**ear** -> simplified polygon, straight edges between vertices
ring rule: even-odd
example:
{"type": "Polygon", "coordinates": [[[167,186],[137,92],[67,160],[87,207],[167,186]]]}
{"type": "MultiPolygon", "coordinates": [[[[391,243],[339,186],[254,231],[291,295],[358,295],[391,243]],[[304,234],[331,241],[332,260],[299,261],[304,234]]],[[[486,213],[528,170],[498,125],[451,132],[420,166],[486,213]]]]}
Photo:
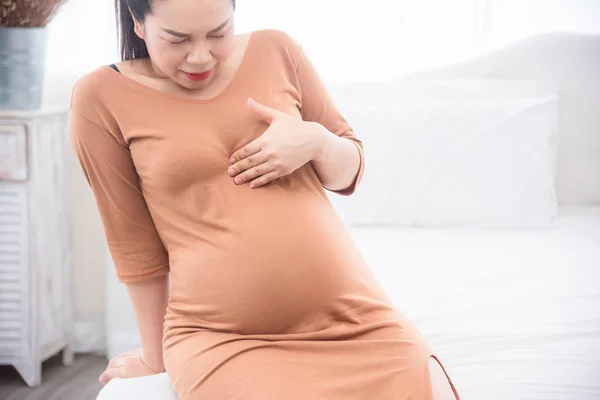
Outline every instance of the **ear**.
{"type": "Polygon", "coordinates": [[[136,34],[140,39],[144,40],[144,32],[143,25],[133,16],[133,12],[132,14],[130,9],[129,11],[134,22],[134,30],[136,34]]]}

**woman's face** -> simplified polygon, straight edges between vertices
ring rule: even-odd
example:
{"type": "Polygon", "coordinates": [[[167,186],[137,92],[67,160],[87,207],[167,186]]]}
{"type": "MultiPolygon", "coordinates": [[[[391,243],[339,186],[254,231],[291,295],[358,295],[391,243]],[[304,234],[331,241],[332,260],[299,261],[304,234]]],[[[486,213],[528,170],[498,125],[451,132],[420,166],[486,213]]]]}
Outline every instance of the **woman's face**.
{"type": "Polygon", "coordinates": [[[233,9],[232,0],[154,0],[152,13],[147,15],[143,25],[136,22],[136,33],[145,41],[153,67],[160,76],[169,78],[187,89],[200,89],[208,85],[218,73],[223,62],[234,52],[234,30],[233,9]]]}

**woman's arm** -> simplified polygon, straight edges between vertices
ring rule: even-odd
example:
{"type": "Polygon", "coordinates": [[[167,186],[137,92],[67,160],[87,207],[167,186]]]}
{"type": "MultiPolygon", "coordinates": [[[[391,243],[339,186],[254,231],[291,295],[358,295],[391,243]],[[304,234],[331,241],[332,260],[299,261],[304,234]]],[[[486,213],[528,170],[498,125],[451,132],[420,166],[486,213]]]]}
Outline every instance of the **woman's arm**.
{"type": "Polygon", "coordinates": [[[361,181],[364,173],[364,158],[363,141],[359,139],[346,119],[341,115],[316,69],[301,47],[293,40],[290,45],[295,51],[295,56],[297,60],[296,73],[298,80],[298,87],[301,98],[301,110],[302,120],[311,121],[317,124],[317,130],[322,133],[320,142],[322,151],[318,152],[311,162],[316,171],[323,186],[333,192],[346,196],[353,194],[361,181]]]}
{"type": "Polygon", "coordinates": [[[356,145],[351,140],[335,135],[328,131],[325,127],[321,126],[323,131],[320,148],[321,150],[312,162],[324,187],[332,191],[342,190],[350,187],[356,178],[359,171],[361,159],[359,151],[356,145]]]}
{"type": "Polygon", "coordinates": [[[84,174],[94,194],[104,228],[106,238],[119,280],[126,284],[137,316],[143,347],[114,357],[100,377],[100,382],[105,384],[114,378],[124,378],[150,375],[164,370],[162,355],[162,335],[168,292],[169,257],[156,228],[141,188],[140,180],[128,144],[117,127],[107,123],[113,119],[104,104],[98,103],[99,83],[88,77],[76,85],[73,92],[70,119],[70,133],[72,146],[79,160],[84,174]]]}
{"type": "MultiPolygon", "coordinates": [[[[261,136],[235,152],[230,159],[228,173],[238,185],[250,180],[250,188],[258,187],[267,183],[271,180],[290,174],[308,162],[312,162],[321,183],[326,189],[343,194],[351,194],[355,187],[362,169],[362,145],[344,121],[340,123],[343,136],[332,133],[323,125],[315,121],[306,121],[263,105],[249,99],[248,104],[251,109],[270,126],[261,136]]],[[[334,118],[340,119],[339,114],[334,114],[334,118]]]]}
{"type": "Polygon", "coordinates": [[[141,340],[142,348],[122,353],[111,359],[107,367],[99,377],[99,381],[104,385],[116,378],[128,378],[145,376],[165,372],[162,343],[164,318],[169,294],[169,285],[168,274],[154,278],[125,284],[135,312],[141,340]]]}
{"type": "Polygon", "coordinates": [[[285,34],[283,38],[294,62],[294,70],[297,80],[293,82],[297,90],[298,98],[297,106],[301,114],[301,120],[279,110],[249,99],[248,105],[260,117],[269,124],[269,128],[258,138],[233,153],[229,161],[228,173],[238,185],[250,181],[250,188],[262,186],[270,181],[292,173],[298,168],[310,161],[323,187],[333,192],[347,196],[353,194],[360,182],[364,171],[364,158],[363,143],[355,134],[349,124],[339,112],[329,95],[315,68],[298,43],[285,34]]]}
{"type": "Polygon", "coordinates": [[[163,353],[162,349],[163,329],[164,319],[169,293],[169,285],[168,274],[154,279],[138,282],[126,284],[127,290],[135,311],[139,329],[143,353],[143,361],[156,373],[164,372],[163,353]]]}

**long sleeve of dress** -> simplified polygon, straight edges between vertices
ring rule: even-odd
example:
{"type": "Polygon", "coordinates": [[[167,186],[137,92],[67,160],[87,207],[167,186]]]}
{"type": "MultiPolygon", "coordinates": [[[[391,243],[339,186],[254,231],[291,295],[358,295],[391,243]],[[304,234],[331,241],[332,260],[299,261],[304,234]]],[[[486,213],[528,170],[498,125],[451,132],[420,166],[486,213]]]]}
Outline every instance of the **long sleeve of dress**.
{"type": "Polygon", "coordinates": [[[109,249],[113,258],[119,280],[123,282],[132,282],[161,276],[169,272],[168,256],[155,227],[141,190],[138,177],[128,148],[104,128],[96,123],[72,110],[70,120],[70,135],[72,146],[78,158],[86,178],[94,194],[102,220],[109,249]]]}
{"type": "Polygon", "coordinates": [[[318,122],[330,131],[339,136],[347,139],[353,142],[358,149],[360,160],[359,170],[352,184],[347,188],[340,190],[332,190],[336,193],[347,196],[354,193],[364,174],[364,153],[362,141],[358,138],[345,118],[340,114],[335,105],[324,84],[320,78],[316,69],[301,47],[297,45],[298,59],[298,64],[296,70],[301,98],[301,112],[303,120],[318,122]]]}

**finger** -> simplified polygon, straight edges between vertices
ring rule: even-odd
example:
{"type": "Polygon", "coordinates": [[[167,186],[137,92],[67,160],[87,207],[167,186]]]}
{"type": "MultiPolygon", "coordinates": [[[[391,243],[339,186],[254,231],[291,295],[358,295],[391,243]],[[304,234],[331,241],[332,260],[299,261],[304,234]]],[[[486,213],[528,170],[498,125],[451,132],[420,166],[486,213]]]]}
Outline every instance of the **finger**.
{"type": "Polygon", "coordinates": [[[276,119],[286,114],[280,111],[263,105],[257,102],[251,98],[248,98],[248,107],[252,110],[260,117],[265,121],[270,124],[276,119]]]}
{"type": "Polygon", "coordinates": [[[254,189],[263,186],[272,181],[280,177],[280,173],[276,171],[272,171],[257,178],[253,180],[250,184],[250,188],[254,189]]]}
{"type": "Polygon", "coordinates": [[[122,355],[118,355],[120,356],[115,357],[109,361],[107,369],[110,368],[116,368],[122,365],[122,360],[123,356],[122,355]]]}
{"type": "Polygon", "coordinates": [[[271,164],[267,163],[263,163],[248,169],[242,173],[235,177],[234,182],[238,185],[242,184],[249,181],[257,178],[268,173],[272,172],[274,169],[271,164]]]}
{"type": "Polygon", "coordinates": [[[261,151],[261,144],[258,140],[254,140],[236,151],[232,155],[229,160],[229,164],[233,164],[243,159],[248,157],[261,151]]]}
{"type": "Polygon", "coordinates": [[[257,153],[249,156],[232,165],[228,170],[228,174],[232,177],[234,177],[239,180],[239,175],[247,171],[268,161],[268,158],[265,153],[261,152],[257,153]]]}
{"type": "Polygon", "coordinates": [[[246,157],[235,163],[228,168],[228,176],[234,177],[243,172],[254,167],[262,164],[268,161],[268,157],[266,152],[259,151],[246,157]]]}
{"type": "Polygon", "coordinates": [[[99,380],[102,385],[106,385],[111,380],[115,378],[120,378],[121,376],[121,368],[108,368],[100,375],[99,380]]]}
{"type": "Polygon", "coordinates": [[[125,358],[127,358],[139,356],[139,352],[137,351],[130,351],[122,353],[121,353],[111,359],[108,364],[108,367],[111,368],[117,367],[122,365],[124,357],[125,358]]]}

